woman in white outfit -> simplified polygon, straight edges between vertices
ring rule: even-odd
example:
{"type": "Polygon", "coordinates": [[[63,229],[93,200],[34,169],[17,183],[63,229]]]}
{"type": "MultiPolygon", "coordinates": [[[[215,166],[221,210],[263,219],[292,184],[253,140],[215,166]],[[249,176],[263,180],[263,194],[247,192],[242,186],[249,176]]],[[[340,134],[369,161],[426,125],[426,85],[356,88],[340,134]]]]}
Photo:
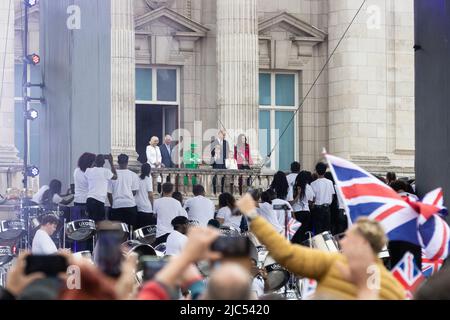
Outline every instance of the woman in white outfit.
{"type": "Polygon", "coordinates": [[[147,162],[150,164],[151,168],[161,168],[162,164],[161,163],[162,159],[160,150],[158,146],[159,141],[159,137],[153,136],[150,141],[148,146],[147,147],[146,152],[147,158],[147,162]]]}

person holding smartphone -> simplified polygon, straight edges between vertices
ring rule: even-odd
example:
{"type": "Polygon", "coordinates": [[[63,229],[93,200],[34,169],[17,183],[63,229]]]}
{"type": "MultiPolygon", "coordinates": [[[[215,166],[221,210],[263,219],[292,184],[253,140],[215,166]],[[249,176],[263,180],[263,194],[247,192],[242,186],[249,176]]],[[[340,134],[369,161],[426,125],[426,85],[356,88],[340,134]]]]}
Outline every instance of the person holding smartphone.
{"type": "Polygon", "coordinates": [[[117,173],[113,163],[113,159],[111,154],[106,157],[110,164],[111,170],[103,167],[105,163],[105,156],[100,154],[96,156],[95,163],[95,167],[87,169],[85,173],[88,181],[87,206],[87,211],[90,219],[97,221],[105,220],[105,204],[107,196],[108,186],[109,180],[117,180],[117,173]]]}
{"type": "Polygon", "coordinates": [[[37,255],[49,255],[57,253],[58,250],[56,246],[51,237],[56,231],[59,220],[56,216],[50,214],[43,217],[41,221],[40,228],[36,233],[33,239],[32,246],[32,254],[37,255]]]}

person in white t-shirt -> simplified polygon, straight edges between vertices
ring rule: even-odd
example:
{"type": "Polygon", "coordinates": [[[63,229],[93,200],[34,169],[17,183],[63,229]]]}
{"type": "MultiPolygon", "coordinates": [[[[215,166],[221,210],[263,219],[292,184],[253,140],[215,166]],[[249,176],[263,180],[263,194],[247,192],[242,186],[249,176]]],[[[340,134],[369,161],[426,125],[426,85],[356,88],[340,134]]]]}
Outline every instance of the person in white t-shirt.
{"type": "Polygon", "coordinates": [[[299,162],[295,161],[293,162],[292,162],[290,167],[291,169],[291,173],[286,176],[287,181],[289,186],[287,198],[288,201],[292,201],[293,200],[294,186],[297,176],[299,173],[301,169],[301,166],[299,162]]]}
{"type": "Polygon", "coordinates": [[[110,215],[111,220],[123,222],[131,226],[136,227],[137,225],[137,209],[135,197],[139,189],[139,178],[137,174],[128,169],[128,165],[129,157],[123,153],[118,156],[118,162],[119,168],[117,171],[117,179],[109,181],[108,192],[108,196],[112,209],[110,215]]]}
{"type": "Polygon", "coordinates": [[[156,240],[153,244],[153,246],[166,242],[168,235],[173,231],[173,227],[171,223],[174,218],[178,216],[185,216],[187,219],[187,214],[183,209],[179,201],[173,198],[172,197],[174,186],[172,183],[164,183],[162,186],[162,190],[163,194],[161,198],[155,200],[154,203],[153,210],[156,216],[157,222],[156,240]]]}
{"type": "Polygon", "coordinates": [[[208,220],[214,219],[215,207],[214,203],[209,199],[205,197],[205,188],[201,185],[193,185],[193,191],[194,197],[189,199],[185,201],[184,207],[188,214],[188,219],[198,221],[200,226],[207,226],[208,220]]]}
{"type": "Polygon", "coordinates": [[[153,204],[154,200],[153,193],[153,182],[151,174],[151,167],[148,163],[144,163],[141,167],[141,174],[139,177],[139,189],[135,197],[138,212],[137,221],[137,228],[141,228],[147,226],[156,224],[156,219],[153,213],[153,204]]]}
{"type": "Polygon", "coordinates": [[[60,204],[66,205],[73,201],[73,196],[66,198],[62,198],[67,196],[61,196],[62,183],[58,180],[54,179],[50,181],[49,185],[45,185],[41,187],[37,193],[32,197],[32,202],[38,205],[42,206],[48,210],[55,210],[55,207],[60,204]]]}
{"type": "Polygon", "coordinates": [[[219,209],[217,213],[216,218],[220,223],[223,226],[231,227],[241,232],[242,219],[245,219],[241,212],[237,210],[235,197],[229,193],[221,193],[218,199],[219,205],[219,209]]]}
{"type": "Polygon", "coordinates": [[[333,200],[333,196],[335,193],[333,182],[329,180],[324,177],[327,169],[327,165],[321,162],[316,165],[316,172],[319,178],[311,183],[311,186],[315,195],[314,206],[312,214],[312,219],[313,229],[315,234],[319,234],[327,231],[331,231],[331,217],[330,206],[333,200]]]}
{"type": "Polygon", "coordinates": [[[111,170],[103,167],[105,163],[105,156],[100,154],[96,156],[95,163],[95,167],[87,169],[85,174],[88,180],[87,209],[88,214],[90,219],[97,221],[105,220],[105,204],[107,197],[109,180],[117,180],[117,173],[113,163],[113,159],[111,153],[107,158],[111,166],[111,170]]]}
{"type": "Polygon", "coordinates": [[[88,191],[88,181],[86,175],[86,169],[91,168],[95,161],[96,155],[92,153],[88,153],[86,152],[79,157],[78,163],[78,167],[74,171],[73,177],[74,181],[74,206],[80,210],[80,214],[76,217],[79,219],[86,210],[86,206],[88,191]]]}
{"type": "MultiPolygon", "coordinates": [[[[261,200],[256,210],[258,214],[267,220],[275,229],[278,233],[282,234],[284,230],[283,225],[279,223],[278,218],[275,211],[273,210],[272,199],[273,196],[269,192],[265,191],[260,194],[260,198],[261,200]]],[[[259,194],[255,192],[256,193],[252,193],[253,198],[257,203],[259,194]]]]}
{"type": "Polygon", "coordinates": [[[168,235],[166,242],[166,247],[165,256],[174,256],[180,254],[184,247],[187,241],[187,237],[186,235],[188,230],[189,224],[189,219],[183,216],[179,216],[174,218],[171,222],[174,230],[168,235]]]}
{"type": "Polygon", "coordinates": [[[54,242],[51,237],[55,232],[57,228],[59,221],[57,217],[53,215],[47,215],[43,217],[42,216],[41,221],[40,228],[37,230],[32,242],[32,249],[31,251],[33,255],[49,255],[57,253],[58,250],[54,242]]]}
{"type": "Polygon", "coordinates": [[[292,239],[292,242],[300,244],[308,239],[307,233],[312,231],[311,226],[311,217],[310,208],[313,204],[315,195],[313,190],[309,183],[310,173],[306,171],[301,171],[297,176],[294,186],[293,200],[291,201],[292,207],[294,211],[294,218],[302,224],[292,239]]]}

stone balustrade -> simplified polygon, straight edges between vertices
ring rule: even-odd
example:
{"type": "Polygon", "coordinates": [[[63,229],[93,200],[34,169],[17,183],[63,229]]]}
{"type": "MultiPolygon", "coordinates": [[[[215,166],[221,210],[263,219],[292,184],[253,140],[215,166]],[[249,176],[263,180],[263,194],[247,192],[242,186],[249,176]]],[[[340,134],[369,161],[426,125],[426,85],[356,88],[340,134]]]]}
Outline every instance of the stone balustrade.
{"type": "Polygon", "coordinates": [[[158,193],[158,183],[170,182],[175,185],[175,191],[179,191],[185,196],[191,196],[193,185],[200,184],[204,186],[207,196],[213,199],[222,193],[222,180],[223,182],[223,192],[228,192],[238,197],[244,193],[250,188],[258,188],[267,189],[272,181],[273,173],[269,172],[264,172],[258,169],[244,170],[235,170],[203,168],[196,169],[177,168],[169,169],[152,169],[154,193],[158,193]]]}

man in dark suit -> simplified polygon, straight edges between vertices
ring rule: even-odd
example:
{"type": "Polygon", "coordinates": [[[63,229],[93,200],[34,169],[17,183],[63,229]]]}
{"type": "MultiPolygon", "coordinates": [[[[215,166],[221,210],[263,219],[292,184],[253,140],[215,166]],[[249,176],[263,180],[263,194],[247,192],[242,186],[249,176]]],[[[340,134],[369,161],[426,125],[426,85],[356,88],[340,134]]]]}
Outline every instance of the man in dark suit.
{"type": "MultiPolygon", "coordinates": [[[[226,136],[226,132],[224,130],[220,130],[217,137],[211,144],[211,164],[214,169],[226,169],[226,160],[230,150],[228,142],[225,140],[226,136]]],[[[216,195],[217,176],[213,176],[213,191],[216,195]]],[[[221,193],[225,192],[224,191],[224,186],[225,180],[223,176],[221,182],[221,193]]]]}
{"type": "Polygon", "coordinates": [[[225,140],[226,136],[226,134],[224,130],[220,130],[216,139],[212,142],[211,147],[211,153],[213,168],[216,169],[226,169],[226,160],[229,154],[230,150],[228,142],[225,140]],[[220,146],[220,155],[216,155],[216,151],[219,147],[217,146],[220,146]]]}
{"type": "Polygon", "coordinates": [[[170,135],[166,135],[164,139],[164,143],[160,146],[161,157],[162,159],[161,161],[165,168],[173,168],[174,164],[172,160],[172,152],[173,148],[172,143],[172,138],[170,135]]]}

